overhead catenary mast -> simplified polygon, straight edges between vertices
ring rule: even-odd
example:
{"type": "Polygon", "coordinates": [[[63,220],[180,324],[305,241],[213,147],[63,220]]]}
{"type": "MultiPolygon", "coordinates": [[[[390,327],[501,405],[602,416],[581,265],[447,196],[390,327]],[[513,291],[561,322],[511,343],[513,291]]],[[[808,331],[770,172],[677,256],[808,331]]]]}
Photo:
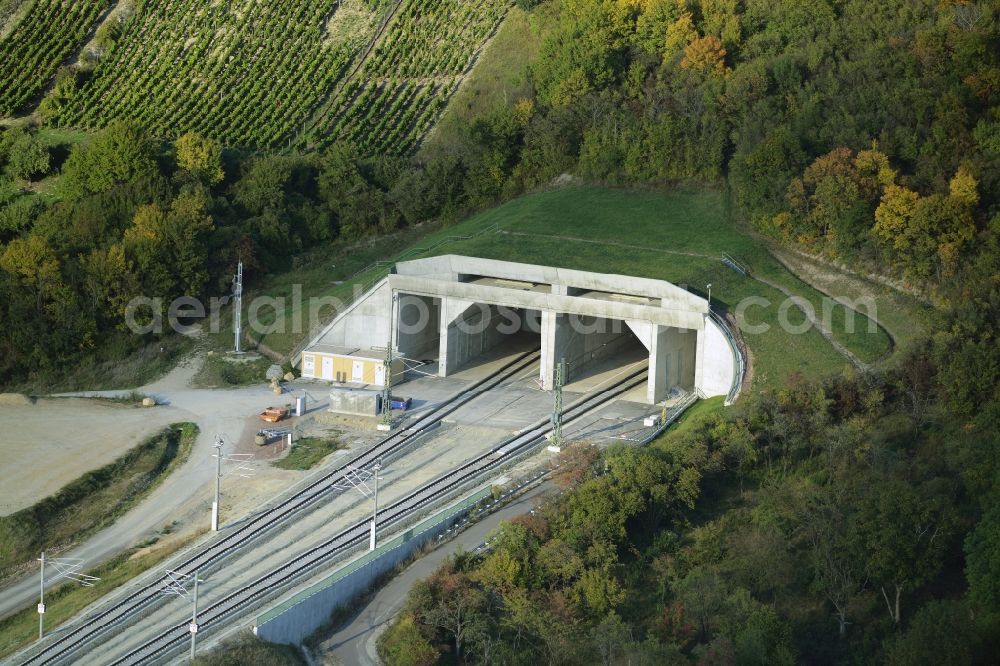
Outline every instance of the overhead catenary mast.
{"type": "Polygon", "coordinates": [[[562,423],[563,401],[562,389],[565,381],[565,375],[566,369],[565,358],[562,358],[556,367],[556,372],[555,383],[553,391],[554,402],[553,411],[551,418],[552,430],[550,437],[550,449],[556,451],[560,450],[562,443],[562,423]]]}
{"type": "Polygon", "coordinates": [[[393,326],[395,311],[396,294],[394,292],[390,303],[389,334],[386,355],[384,361],[384,369],[383,388],[381,400],[382,417],[380,430],[390,430],[392,426],[391,395],[393,352],[393,326]]]}
{"type": "Polygon", "coordinates": [[[241,315],[242,307],[242,291],[243,269],[242,261],[238,262],[238,270],[233,282],[234,312],[234,352],[238,354],[243,353],[241,349],[241,335],[242,319],[241,315]]]}

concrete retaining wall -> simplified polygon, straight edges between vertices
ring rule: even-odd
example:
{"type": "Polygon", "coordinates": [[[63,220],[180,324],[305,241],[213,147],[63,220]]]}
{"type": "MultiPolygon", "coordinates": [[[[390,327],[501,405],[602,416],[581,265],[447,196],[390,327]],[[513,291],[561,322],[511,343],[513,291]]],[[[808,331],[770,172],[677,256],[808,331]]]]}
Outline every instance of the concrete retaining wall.
{"type": "Polygon", "coordinates": [[[632,344],[639,344],[636,338],[623,321],[602,319],[594,317],[559,315],[556,320],[557,331],[553,359],[557,364],[561,358],[565,358],[567,365],[567,382],[580,375],[590,363],[603,357],[617,353],[632,344]]]}
{"type": "Polygon", "coordinates": [[[453,321],[442,327],[447,346],[443,354],[439,354],[439,359],[444,358],[443,366],[446,372],[450,373],[460,368],[474,358],[492,349],[509,337],[510,333],[501,332],[500,327],[511,326],[510,320],[502,314],[497,306],[476,303],[465,310],[453,321]]]}
{"type": "Polygon", "coordinates": [[[443,533],[460,519],[470,508],[491,495],[491,489],[487,487],[427,519],[386,542],[375,550],[364,554],[338,569],[325,579],[299,592],[258,616],[253,631],[258,637],[274,643],[299,644],[326,623],[335,610],[348,604],[355,598],[369,589],[376,580],[393,569],[412,555],[424,544],[443,533]]]}
{"type": "Polygon", "coordinates": [[[662,332],[661,342],[665,363],[666,388],[680,387],[686,390],[694,389],[695,380],[697,332],[685,329],[667,328],[662,332]]]}
{"type": "Polygon", "coordinates": [[[705,348],[702,366],[701,390],[707,397],[723,395],[727,395],[733,387],[734,381],[740,381],[735,377],[736,369],[734,355],[740,352],[732,348],[728,338],[716,322],[709,319],[706,323],[705,332],[705,348]]]}
{"type": "Polygon", "coordinates": [[[307,346],[312,347],[319,344],[341,347],[354,347],[358,348],[385,347],[388,343],[390,317],[387,315],[391,310],[391,291],[387,281],[382,281],[368,293],[361,297],[340,315],[314,340],[307,346]]]}

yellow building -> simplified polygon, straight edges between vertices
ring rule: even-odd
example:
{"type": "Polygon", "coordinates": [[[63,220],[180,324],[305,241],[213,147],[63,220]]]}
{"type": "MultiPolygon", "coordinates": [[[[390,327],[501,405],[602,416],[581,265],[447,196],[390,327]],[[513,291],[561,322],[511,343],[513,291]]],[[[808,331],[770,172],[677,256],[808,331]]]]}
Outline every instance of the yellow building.
{"type": "MultiPolygon", "coordinates": [[[[307,349],[302,353],[301,368],[301,375],[305,377],[343,383],[352,383],[379,386],[384,386],[385,380],[384,351],[368,349],[338,347],[320,344],[307,349]]],[[[401,379],[405,368],[401,359],[393,359],[391,372],[393,378],[401,379]]]]}

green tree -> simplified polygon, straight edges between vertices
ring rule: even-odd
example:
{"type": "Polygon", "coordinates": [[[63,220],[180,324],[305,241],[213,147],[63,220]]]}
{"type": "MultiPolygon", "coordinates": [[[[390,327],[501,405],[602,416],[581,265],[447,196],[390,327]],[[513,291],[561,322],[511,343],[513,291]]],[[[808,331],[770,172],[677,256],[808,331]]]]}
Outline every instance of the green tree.
{"type": "Polygon", "coordinates": [[[886,652],[886,663],[890,666],[964,666],[994,663],[996,654],[990,654],[989,641],[985,640],[986,633],[980,629],[981,623],[964,602],[951,600],[936,600],[930,602],[918,611],[907,629],[888,645],[886,652]]]}
{"type": "Polygon", "coordinates": [[[124,233],[124,245],[130,257],[134,258],[148,293],[169,300],[178,296],[200,296],[208,278],[207,266],[208,252],[206,237],[213,227],[213,219],[207,211],[207,203],[203,195],[195,191],[186,191],[179,194],[166,211],[155,203],[138,208],[132,226],[124,233]]]}
{"type": "Polygon", "coordinates": [[[8,155],[8,170],[17,178],[30,182],[34,177],[47,174],[50,167],[50,155],[48,149],[32,134],[25,132],[11,144],[8,155]]]}
{"type": "Polygon", "coordinates": [[[216,140],[204,137],[195,132],[188,132],[179,136],[175,142],[176,158],[178,167],[194,175],[208,185],[214,185],[222,181],[224,177],[222,165],[222,151],[221,144],[216,140]]]}
{"type": "Polygon", "coordinates": [[[384,632],[379,637],[377,643],[379,655],[387,666],[429,666],[437,662],[440,652],[424,636],[418,627],[413,614],[405,613],[384,632]]]}
{"type": "Polygon", "coordinates": [[[901,598],[904,591],[913,591],[931,580],[941,569],[951,535],[956,529],[956,517],[952,508],[953,500],[942,481],[915,486],[898,479],[876,477],[862,483],[867,489],[860,500],[853,522],[863,550],[866,554],[866,569],[873,582],[877,583],[892,620],[898,624],[901,619],[901,598]]]}
{"type": "Polygon", "coordinates": [[[969,597],[974,607],[982,611],[1000,614],[1000,502],[993,496],[976,527],[965,539],[965,550],[966,556],[965,573],[969,586],[969,597]]]}
{"type": "Polygon", "coordinates": [[[116,122],[101,132],[89,143],[76,144],[63,166],[64,186],[67,192],[76,197],[92,193],[106,192],[117,186],[151,176],[159,172],[154,144],[143,130],[123,122],[116,122]]]}

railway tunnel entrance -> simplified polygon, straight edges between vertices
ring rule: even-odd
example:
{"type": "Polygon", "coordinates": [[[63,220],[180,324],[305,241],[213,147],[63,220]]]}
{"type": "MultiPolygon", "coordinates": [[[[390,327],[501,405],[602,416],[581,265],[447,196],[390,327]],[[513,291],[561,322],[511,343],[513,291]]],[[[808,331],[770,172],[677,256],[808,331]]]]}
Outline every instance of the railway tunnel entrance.
{"type": "Polygon", "coordinates": [[[472,367],[485,358],[529,350],[540,346],[541,314],[539,310],[483,303],[471,303],[455,299],[449,299],[441,310],[439,322],[440,330],[438,353],[438,375],[446,376],[462,369],[472,367]]]}
{"type": "Polygon", "coordinates": [[[418,360],[425,366],[422,373],[444,376],[495,360],[498,354],[540,348],[539,386],[549,391],[554,387],[556,363],[565,358],[567,365],[567,385],[642,362],[644,356],[649,370],[646,392],[641,401],[651,405],[669,397],[676,388],[706,396],[735,394],[742,379],[740,353],[724,325],[713,319],[707,301],[677,286],[663,281],[453,255],[444,255],[398,263],[387,277],[342,312],[310,341],[311,349],[332,345],[362,348],[376,346],[389,338],[401,358],[418,360]],[[434,368],[423,361],[437,362],[434,368]]]}
{"type": "Polygon", "coordinates": [[[674,390],[688,392],[694,389],[697,335],[695,331],[655,325],[647,322],[578,315],[551,313],[548,318],[549,325],[543,329],[542,366],[543,388],[550,389],[555,385],[555,366],[563,359],[566,364],[566,390],[585,392],[601,383],[623,375],[631,368],[646,366],[649,372],[646,390],[632,397],[638,401],[653,404],[664,399],[674,390]],[[550,350],[551,358],[547,358],[546,350],[550,350]]]}

